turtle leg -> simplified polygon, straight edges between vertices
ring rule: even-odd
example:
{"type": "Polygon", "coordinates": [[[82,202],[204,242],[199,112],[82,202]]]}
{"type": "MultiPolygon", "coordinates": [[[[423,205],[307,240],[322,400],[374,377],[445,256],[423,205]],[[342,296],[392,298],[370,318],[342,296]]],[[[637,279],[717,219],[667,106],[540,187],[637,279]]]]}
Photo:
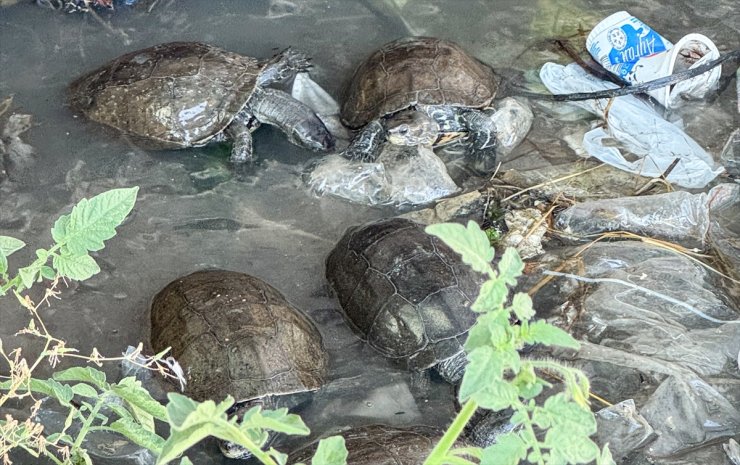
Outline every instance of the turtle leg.
{"type": "Polygon", "coordinates": [[[467,364],[467,360],[465,352],[461,350],[460,352],[455,355],[440,362],[434,367],[443,379],[453,385],[459,383],[464,373],[467,364]]]}
{"type": "Polygon", "coordinates": [[[469,133],[469,143],[466,154],[474,160],[474,167],[481,172],[488,172],[495,168],[496,158],[496,127],[492,116],[496,111],[492,109],[478,110],[465,109],[461,116],[467,125],[469,133]]]}
{"type": "Polygon", "coordinates": [[[288,48],[274,56],[260,74],[257,83],[260,87],[284,81],[296,75],[296,73],[308,71],[311,67],[310,59],[305,53],[291,48],[288,48]]]}
{"type": "Polygon", "coordinates": [[[248,162],[253,160],[253,147],[251,133],[257,127],[254,125],[249,125],[249,119],[239,116],[233,120],[225,130],[231,139],[233,143],[230,159],[231,163],[239,164],[248,162]]]}
{"type": "Polygon", "coordinates": [[[377,159],[381,152],[382,146],[386,139],[386,132],[384,127],[377,119],[369,123],[358,133],[355,136],[342,155],[351,160],[367,162],[373,162],[377,159]]]}

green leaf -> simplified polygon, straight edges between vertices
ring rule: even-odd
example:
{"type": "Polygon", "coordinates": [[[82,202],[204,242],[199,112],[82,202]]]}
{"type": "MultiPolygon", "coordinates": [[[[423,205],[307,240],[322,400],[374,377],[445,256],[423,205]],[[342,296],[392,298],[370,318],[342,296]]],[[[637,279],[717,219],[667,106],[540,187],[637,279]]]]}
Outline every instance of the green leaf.
{"type": "Polygon", "coordinates": [[[229,396],[223,401],[218,404],[210,400],[199,403],[180,394],[171,393],[167,395],[169,400],[166,410],[169,423],[171,427],[170,435],[164,443],[159,457],[157,461],[157,465],[165,464],[181,455],[186,450],[206,437],[213,435],[219,438],[239,443],[243,438],[243,434],[227,418],[226,412],[234,404],[234,399],[229,396]]]}
{"type": "Polygon", "coordinates": [[[93,398],[97,398],[99,394],[97,390],[91,386],[87,384],[83,383],[78,383],[71,386],[72,390],[76,396],[77,395],[84,397],[93,398]]]}
{"type": "Polygon", "coordinates": [[[267,452],[269,456],[271,456],[278,464],[279,465],[286,465],[287,463],[288,455],[277,450],[271,447],[267,452]]]}
{"type": "Polygon", "coordinates": [[[135,421],[129,418],[120,418],[110,425],[111,429],[123,435],[139,446],[144,447],[155,453],[160,453],[165,442],[164,439],[135,421]]]}
{"type": "Polygon", "coordinates": [[[535,315],[535,311],[534,311],[531,297],[525,293],[518,293],[513,296],[512,301],[511,309],[516,316],[520,321],[528,321],[535,315]]]}
{"type": "Polygon", "coordinates": [[[74,280],[81,281],[85,280],[100,272],[100,268],[92,257],[86,254],[82,255],[76,255],[64,250],[61,254],[54,256],[53,265],[60,275],[74,280]]]}
{"type": "Polygon", "coordinates": [[[516,286],[516,280],[522,273],[524,268],[524,264],[517,251],[512,247],[508,247],[502,256],[498,266],[499,274],[499,278],[503,279],[508,286],[516,286]]]}
{"type": "Polygon", "coordinates": [[[85,255],[89,251],[101,250],[104,246],[104,241],[109,239],[116,234],[115,228],[125,219],[135,204],[138,187],[115,189],[104,192],[90,199],[82,199],[73,209],[69,215],[59,218],[52,229],[52,236],[57,243],[65,246],[72,255],[85,255]]]}
{"type": "Polygon", "coordinates": [[[177,458],[189,448],[211,435],[214,430],[214,425],[206,422],[194,424],[184,429],[172,430],[170,435],[162,446],[157,460],[155,465],[164,465],[177,458]]]}
{"type": "Polygon", "coordinates": [[[609,448],[608,443],[603,446],[600,456],[597,459],[597,465],[615,465],[615,462],[609,448]]]}
{"type": "Polygon", "coordinates": [[[248,423],[242,422],[242,425],[252,428],[257,427],[291,435],[307,435],[311,432],[299,416],[294,414],[289,414],[287,407],[275,410],[263,410],[255,415],[251,416],[248,423]]]}
{"type": "Polygon", "coordinates": [[[8,269],[8,262],[7,257],[4,252],[0,249],[0,276],[2,276],[6,274],[8,269]]]}
{"type": "Polygon", "coordinates": [[[60,404],[66,407],[72,406],[70,402],[74,396],[74,392],[69,385],[63,385],[57,381],[50,379],[47,382],[51,388],[51,396],[55,398],[60,404]]]}
{"type": "Polygon", "coordinates": [[[40,266],[32,264],[32,265],[19,269],[18,273],[25,288],[30,289],[35,281],[37,276],[40,271],[40,266]]]}
{"type": "Polygon", "coordinates": [[[110,388],[106,381],[106,376],[104,372],[90,367],[72,367],[53,374],[53,378],[58,381],[78,381],[90,383],[102,390],[109,390],[110,388]]]}
{"type": "Polygon", "coordinates": [[[21,240],[8,236],[0,236],[0,255],[7,257],[19,250],[23,248],[26,244],[21,240]]]}
{"type": "MultiPolygon", "coordinates": [[[[506,312],[500,310],[480,315],[468,334],[465,346],[466,352],[471,352],[475,349],[482,346],[490,346],[503,347],[510,338],[509,332],[510,324],[506,312]]],[[[509,347],[513,350],[515,349],[513,343],[509,343],[509,347]]]]}
{"type": "Polygon", "coordinates": [[[529,445],[522,440],[516,433],[507,433],[496,438],[496,443],[484,449],[480,465],[517,465],[526,458],[529,445]]]}
{"type": "Polygon", "coordinates": [[[427,233],[438,237],[456,252],[461,255],[463,262],[469,265],[477,272],[490,275],[494,272],[491,267],[491,262],[494,257],[494,250],[491,246],[486,235],[473,220],[468,222],[467,228],[459,224],[453,223],[446,223],[430,225],[424,229],[427,233]]]}
{"type": "Polygon", "coordinates": [[[508,289],[503,281],[499,279],[484,281],[477,298],[471,307],[473,311],[481,313],[501,308],[503,305],[508,294],[508,289]]]}
{"type": "Polygon", "coordinates": [[[537,343],[550,346],[554,345],[578,350],[581,344],[565,331],[550,324],[542,320],[538,320],[529,324],[527,334],[523,334],[525,341],[529,344],[533,344],[537,343]]]}
{"type": "MultiPolygon", "coordinates": [[[[163,405],[152,397],[148,391],[141,386],[141,382],[132,377],[128,377],[123,379],[118,383],[111,386],[113,392],[131,405],[147,413],[157,419],[163,421],[167,421],[167,410],[163,405]]],[[[135,417],[138,413],[134,411],[135,417]]]]}
{"type": "Polygon", "coordinates": [[[182,457],[180,463],[180,465],[193,465],[189,458],[187,457],[182,457]]]}
{"type": "Polygon", "coordinates": [[[42,266],[40,270],[40,273],[42,277],[48,280],[54,280],[57,276],[57,275],[56,271],[52,268],[48,266],[42,266]]]}
{"type": "Polygon", "coordinates": [[[497,380],[502,378],[503,374],[503,365],[493,349],[487,346],[482,346],[471,351],[467,356],[469,362],[465,370],[459,392],[459,398],[461,402],[464,402],[476,394],[484,390],[497,380]]]}
{"type": "Polygon", "coordinates": [[[341,436],[333,436],[320,440],[318,447],[311,461],[311,465],[345,465],[347,462],[348,452],[345,445],[345,439],[341,436]]]}

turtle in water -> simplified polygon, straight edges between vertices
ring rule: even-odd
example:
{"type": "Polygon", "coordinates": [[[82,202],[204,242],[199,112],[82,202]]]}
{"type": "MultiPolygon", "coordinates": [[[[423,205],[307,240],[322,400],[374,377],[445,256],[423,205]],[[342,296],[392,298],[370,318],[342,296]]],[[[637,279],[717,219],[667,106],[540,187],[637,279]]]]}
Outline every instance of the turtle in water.
{"type": "Polygon", "coordinates": [[[348,323],[363,340],[386,357],[400,361],[410,370],[419,372],[433,367],[447,382],[458,383],[464,370],[466,356],[463,347],[468,330],[476,322],[476,314],[469,309],[480,290],[484,277],[463,263],[461,257],[439,239],[425,233],[423,225],[401,218],[392,218],[349,229],[328,256],[326,264],[326,276],[335,291],[348,323]]]}
{"type": "Polygon", "coordinates": [[[292,143],[315,151],[328,151],[334,148],[334,138],[319,118],[308,106],[294,99],[288,93],[266,86],[286,80],[310,67],[308,57],[290,48],[265,61],[227,51],[211,45],[193,42],[172,42],[158,45],[126,54],[76,79],[69,87],[71,106],[93,120],[115,128],[130,136],[141,146],[154,149],[178,149],[205,145],[212,140],[221,141],[228,137],[233,141],[231,161],[237,163],[251,160],[253,151],[251,133],[262,123],[275,125],[284,132],[292,143]]]}
{"type": "MultiPolygon", "coordinates": [[[[342,433],[348,453],[347,465],[421,465],[442,437],[442,433],[435,429],[427,426],[399,427],[380,425],[368,425],[353,428],[342,433]]],[[[288,460],[288,464],[301,463],[309,463],[318,446],[318,440],[301,448],[290,454],[288,460]]],[[[457,445],[464,445],[463,441],[458,441],[457,445]]]]}
{"type": "Polygon", "coordinates": [[[470,55],[455,43],[431,37],[407,37],[388,43],[372,54],[360,64],[343,92],[341,111],[341,121],[351,129],[360,129],[344,153],[350,159],[373,161],[378,157],[385,139],[394,144],[411,146],[422,145],[438,146],[466,138],[468,142],[467,151],[478,159],[489,157],[495,159],[496,129],[491,117],[495,110],[490,107],[498,88],[498,79],[491,68],[470,55]]]}
{"type": "MultiPolygon", "coordinates": [[[[307,316],[294,307],[273,287],[258,278],[238,272],[220,270],[196,271],[169,284],[154,297],[151,307],[151,342],[155,353],[171,347],[171,353],[183,367],[187,381],[186,394],[198,401],[210,399],[220,401],[229,394],[237,400],[232,412],[243,411],[255,405],[262,405],[266,408],[293,407],[308,400],[310,391],[317,390],[324,384],[328,369],[328,356],[319,331],[307,316]]],[[[221,448],[225,455],[235,458],[245,457],[247,451],[231,443],[221,442],[221,448]]]]}

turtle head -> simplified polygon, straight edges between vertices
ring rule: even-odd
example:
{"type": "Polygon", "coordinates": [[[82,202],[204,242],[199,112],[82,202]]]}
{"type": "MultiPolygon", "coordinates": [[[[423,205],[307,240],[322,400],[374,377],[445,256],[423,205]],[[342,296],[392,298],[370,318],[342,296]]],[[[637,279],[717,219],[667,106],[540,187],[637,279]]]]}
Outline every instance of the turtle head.
{"type": "Polygon", "coordinates": [[[313,118],[308,118],[293,127],[293,134],[290,135],[292,141],[298,145],[311,150],[316,151],[327,152],[333,150],[335,146],[335,138],[318,117],[314,116],[313,118]]]}
{"type": "Polygon", "coordinates": [[[433,145],[437,138],[439,133],[439,128],[437,123],[430,117],[423,112],[411,110],[406,110],[395,114],[385,120],[385,125],[387,140],[393,144],[398,145],[416,146],[419,145],[433,145]]]}

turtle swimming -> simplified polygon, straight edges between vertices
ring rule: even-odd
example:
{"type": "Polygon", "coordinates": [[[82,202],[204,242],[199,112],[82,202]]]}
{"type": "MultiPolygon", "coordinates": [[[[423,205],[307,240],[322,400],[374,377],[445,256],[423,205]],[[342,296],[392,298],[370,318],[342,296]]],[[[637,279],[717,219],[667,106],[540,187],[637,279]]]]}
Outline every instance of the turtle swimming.
{"type": "Polygon", "coordinates": [[[371,346],[386,357],[396,360],[417,373],[433,367],[447,382],[456,383],[461,379],[466,361],[463,345],[468,331],[476,321],[476,314],[469,309],[478,294],[484,277],[464,264],[461,257],[439,239],[425,233],[423,225],[403,218],[391,218],[348,229],[327,258],[325,275],[335,291],[347,321],[352,329],[371,346]]]}
{"type": "Polygon", "coordinates": [[[209,142],[230,139],[233,143],[230,160],[236,163],[252,160],[252,132],[262,123],[274,125],[283,131],[292,143],[316,151],[331,151],[334,146],[334,138],[312,109],[285,92],[268,86],[286,80],[310,67],[309,59],[302,53],[290,48],[265,61],[228,51],[211,45],[194,42],[171,42],[157,45],[125,54],[75,80],[69,87],[71,107],[92,120],[114,128],[130,136],[140,146],[153,149],[178,149],[205,145],[209,142]]]}
{"type": "Polygon", "coordinates": [[[422,145],[438,146],[464,139],[468,142],[467,153],[478,158],[495,156],[496,128],[490,116],[496,111],[490,107],[498,89],[498,78],[491,68],[470,55],[458,45],[452,42],[432,37],[407,37],[388,43],[370,55],[358,66],[343,93],[341,108],[342,123],[359,131],[343,154],[350,159],[375,161],[385,140],[398,145],[422,145]]]}
{"type": "MultiPolygon", "coordinates": [[[[266,408],[293,407],[308,400],[310,391],[318,390],[324,383],[328,372],[328,355],[324,348],[321,335],[311,320],[287,301],[278,290],[260,279],[243,273],[221,270],[208,270],[196,272],[171,282],[154,297],[151,307],[151,344],[157,353],[171,346],[171,353],[183,367],[187,381],[186,394],[199,402],[209,399],[221,402],[228,394],[237,400],[232,412],[242,411],[255,405],[262,405],[266,408]]],[[[245,457],[246,450],[229,442],[222,442],[221,447],[225,455],[234,458],[245,457]]]]}

